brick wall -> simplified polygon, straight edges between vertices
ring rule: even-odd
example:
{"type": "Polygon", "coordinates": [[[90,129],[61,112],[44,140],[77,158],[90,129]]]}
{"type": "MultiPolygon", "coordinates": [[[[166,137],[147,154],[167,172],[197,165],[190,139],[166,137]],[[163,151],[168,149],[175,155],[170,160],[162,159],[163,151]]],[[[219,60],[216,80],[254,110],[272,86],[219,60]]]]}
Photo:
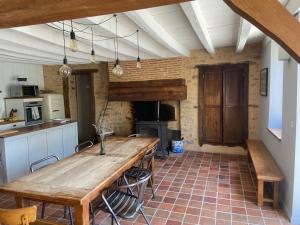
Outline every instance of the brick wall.
{"type": "MultiPolygon", "coordinates": [[[[181,129],[186,142],[186,148],[193,150],[200,150],[199,145],[199,130],[198,111],[199,101],[198,92],[199,72],[196,66],[203,65],[209,65],[229,63],[236,63],[249,62],[249,107],[248,105],[249,113],[248,123],[249,131],[249,138],[258,138],[259,100],[259,74],[260,68],[261,44],[254,44],[250,45],[247,45],[243,52],[239,53],[235,53],[235,47],[218,48],[214,56],[209,55],[205,50],[196,50],[192,51],[191,57],[182,57],[158,60],[142,60],[142,69],[138,70],[135,66],[135,61],[130,61],[122,62],[122,65],[125,71],[124,75],[120,77],[116,76],[111,73],[113,63],[109,63],[109,81],[134,81],[164,79],[185,78],[188,87],[187,100],[183,101],[178,104],[180,115],[180,120],[178,124],[171,125],[173,129],[177,128],[181,129]]],[[[126,107],[130,107],[129,103],[126,107]]]]}
{"type": "MultiPolygon", "coordinates": [[[[97,121],[99,115],[103,109],[108,95],[108,80],[107,63],[104,62],[99,64],[92,64],[72,65],[72,69],[96,69],[99,71],[93,74],[94,87],[95,109],[95,121],[97,121]]],[[[118,135],[126,135],[131,132],[132,126],[131,108],[129,103],[125,102],[110,102],[108,106],[107,111],[105,116],[105,120],[109,123],[118,135]]],[[[53,92],[63,94],[63,84],[62,77],[58,74],[58,70],[60,65],[56,66],[44,66],[44,75],[45,89],[53,91],[53,92]]],[[[77,120],[76,90],[75,76],[71,76],[69,79],[69,92],[70,110],[71,118],[77,120]]]]}
{"type": "MultiPolygon", "coordinates": [[[[96,118],[102,109],[107,96],[107,90],[108,80],[113,81],[134,81],[164,79],[185,78],[188,87],[187,100],[179,102],[166,102],[177,108],[176,109],[178,120],[169,124],[169,127],[173,129],[181,129],[186,142],[186,148],[192,150],[200,150],[198,137],[199,135],[198,111],[199,101],[198,92],[199,70],[194,66],[203,65],[208,65],[228,63],[234,63],[249,62],[249,116],[248,120],[249,134],[249,138],[258,138],[259,100],[259,76],[260,66],[261,46],[257,44],[252,45],[247,45],[242,53],[235,53],[235,47],[229,47],[217,49],[215,56],[208,55],[205,50],[196,50],[192,51],[191,57],[182,57],[158,60],[142,60],[142,69],[137,70],[135,61],[130,61],[122,62],[125,72],[124,76],[118,77],[111,74],[113,63],[108,63],[108,74],[106,67],[107,63],[101,63],[97,65],[90,64],[86,65],[73,65],[73,69],[98,68],[99,72],[94,75],[94,80],[96,111],[96,118]]],[[[118,135],[126,135],[132,133],[133,120],[131,110],[131,104],[128,102],[110,102],[106,116],[109,123],[118,135]]],[[[62,82],[61,78],[57,73],[59,66],[44,66],[45,88],[54,91],[58,93],[62,93],[62,82]]],[[[76,119],[76,90],[74,76],[69,81],[71,85],[70,92],[70,98],[71,114],[72,118],[76,119]]]]}

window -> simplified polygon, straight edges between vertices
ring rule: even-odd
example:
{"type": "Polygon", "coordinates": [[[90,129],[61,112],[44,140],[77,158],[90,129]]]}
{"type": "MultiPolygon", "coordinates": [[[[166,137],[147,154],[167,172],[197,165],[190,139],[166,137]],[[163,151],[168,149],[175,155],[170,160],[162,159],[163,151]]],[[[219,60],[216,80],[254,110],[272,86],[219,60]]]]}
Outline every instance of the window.
{"type": "Polygon", "coordinates": [[[270,64],[269,73],[269,116],[268,127],[271,132],[278,138],[281,139],[282,119],[282,109],[283,87],[283,62],[278,60],[279,52],[279,46],[276,42],[272,40],[270,44],[271,50],[270,64]]]}

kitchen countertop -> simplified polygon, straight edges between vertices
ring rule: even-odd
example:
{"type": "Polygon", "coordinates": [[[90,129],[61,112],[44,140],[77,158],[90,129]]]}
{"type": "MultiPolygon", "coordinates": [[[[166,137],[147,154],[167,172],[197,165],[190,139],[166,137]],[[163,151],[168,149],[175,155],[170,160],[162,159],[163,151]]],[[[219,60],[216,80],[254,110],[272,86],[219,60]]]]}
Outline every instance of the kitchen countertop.
{"type": "Polygon", "coordinates": [[[22,122],[25,120],[13,120],[15,121],[8,120],[10,121],[6,121],[0,122],[0,125],[5,125],[15,123],[22,122]]]}
{"type": "Polygon", "coordinates": [[[68,124],[70,124],[75,122],[77,121],[71,120],[70,121],[62,123],[60,122],[53,122],[55,121],[49,122],[44,122],[46,123],[36,125],[19,128],[9,130],[0,132],[0,138],[6,138],[20,135],[32,132],[34,132],[38,131],[55,127],[62,126],[68,124]]]}

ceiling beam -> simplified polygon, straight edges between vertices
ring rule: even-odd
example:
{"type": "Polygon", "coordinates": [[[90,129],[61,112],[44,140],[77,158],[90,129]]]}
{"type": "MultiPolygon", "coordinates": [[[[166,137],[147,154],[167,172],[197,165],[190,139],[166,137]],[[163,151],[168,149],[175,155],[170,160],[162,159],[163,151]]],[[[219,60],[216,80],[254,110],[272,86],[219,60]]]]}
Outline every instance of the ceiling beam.
{"type": "MultiPolygon", "coordinates": [[[[140,49],[141,53],[145,53],[151,56],[151,58],[156,57],[160,58],[164,56],[163,51],[164,53],[164,49],[149,38],[145,36],[148,35],[140,31],[139,35],[140,37],[140,49]]],[[[122,26],[118,26],[118,36],[122,37],[123,36],[130,34],[136,31],[137,27],[131,23],[131,24],[128,23],[124,24],[125,19],[129,20],[125,15],[121,14],[118,15],[119,20],[122,20],[122,26]]],[[[115,36],[116,35],[115,28],[115,20],[112,20],[94,27],[95,30],[106,33],[111,36],[115,36]]],[[[132,35],[134,36],[119,39],[120,43],[123,43],[135,48],[137,48],[137,44],[136,35],[132,35]]],[[[87,23],[97,24],[100,22],[98,21],[103,21],[103,18],[99,17],[88,17],[90,18],[85,18],[79,21],[81,21],[87,23]]]]}
{"type": "MultiPolygon", "coordinates": [[[[59,45],[52,44],[36,38],[30,36],[11,29],[1,29],[0,32],[0,42],[5,43],[7,43],[7,45],[12,45],[18,50],[22,48],[25,48],[39,54],[47,54],[55,56],[59,56],[62,62],[62,60],[64,56],[63,51],[63,47],[59,45]]],[[[76,54],[72,54],[72,55],[67,54],[68,58],[69,60],[69,58],[75,61],[78,60],[78,61],[82,60],[83,61],[90,58],[90,54],[88,53],[77,52],[76,54]]],[[[97,54],[96,57],[97,61],[107,61],[107,58],[101,57],[100,58],[97,54]]]]}
{"type": "Polygon", "coordinates": [[[241,0],[224,0],[233,10],[246,19],[261,30],[267,35],[273,39],[279,44],[300,64],[300,44],[299,40],[300,28],[300,23],[281,4],[276,0],[253,0],[249,1],[241,0]]]}
{"type": "MultiPolygon", "coordinates": [[[[24,54],[30,56],[36,56],[41,58],[42,59],[57,60],[55,61],[62,62],[63,58],[63,56],[59,55],[57,55],[41,51],[33,49],[27,48],[21,45],[17,44],[13,44],[9,42],[1,40],[0,41],[0,49],[16,53],[24,54]]],[[[81,63],[86,62],[90,59],[88,58],[84,58],[80,59],[71,57],[68,57],[68,63],[81,63]]]]}
{"type": "MultiPolygon", "coordinates": [[[[63,34],[58,31],[53,29],[48,29],[50,28],[45,25],[36,25],[32,26],[12,28],[11,29],[23,34],[28,35],[37,39],[44,41],[49,44],[53,44],[58,46],[63,47],[63,40],[62,35],[63,34]]],[[[95,43],[94,47],[96,54],[109,59],[114,59],[114,50],[113,41],[111,41],[110,46],[106,45],[103,42],[101,45],[95,43]]],[[[79,53],[83,53],[88,54],[90,55],[91,51],[91,45],[90,41],[88,41],[80,40],[79,46],[79,50],[76,53],[69,51],[68,44],[69,37],[66,33],[67,56],[70,55],[70,56],[75,55],[79,53]]],[[[121,59],[127,58],[131,59],[135,58],[136,53],[135,55],[133,52],[128,53],[122,52],[119,54],[121,59]]],[[[90,38],[90,36],[83,36],[86,38],[90,38]]],[[[63,52],[63,48],[61,51],[63,52]]]]}
{"type": "Polygon", "coordinates": [[[190,51],[180,44],[159,24],[147,10],[140,10],[136,11],[126,12],[125,14],[143,30],[155,40],[164,46],[177,55],[188,56],[190,55],[190,51]]]}
{"type": "MultiPolygon", "coordinates": [[[[114,39],[112,38],[108,40],[103,40],[101,39],[107,39],[105,38],[94,35],[94,46],[96,54],[102,54],[104,50],[105,51],[110,53],[110,58],[114,56],[115,52],[114,39]],[[101,49],[100,50],[98,49],[97,51],[97,47],[101,49]],[[101,40],[103,41],[97,41],[97,40],[101,40]]],[[[120,59],[135,59],[137,56],[137,51],[133,48],[119,41],[118,46],[118,50],[120,57],[120,59]]],[[[91,48],[91,39],[92,35],[90,30],[88,30],[84,31],[89,33],[77,32],[76,33],[77,40],[91,48]]],[[[63,27],[62,23],[56,22],[57,23],[53,23],[62,30],[64,28],[63,27]]],[[[70,22],[66,22],[66,25],[69,25],[70,30],[71,28],[70,22]]],[[[67,37],[67,40],[69,40],[69,37],[67,37]]],[[[86,28],[86,26],[83,27],[86,28]]]]}
{"type": "Polygon", "coordinates": [[[240,16],[240,21],[238,33],[238,37],[237,41],[236,52],[242,52],[246,44],[248,37],[249,39],[250,32],[252,25],[248,21],[241,17],[240,16]]]}
{"type": "Polygon", "coordinates": [[[211,54],[215,54],[215,49],[211,39],[207,28],[205,19],[203,18],[200,6],[198,1],[190,1],[192,2],[181,3],[180,5],[189,21],[202,44],[207,51],[207,52],[211,54]]]}
{"type": "Polygon", "coordinates": [[[0,0],[0,28],[5,28],[29,25],[40,24],[57,21],[71,19],[102,15],[127,11],[147,8],[177,3],[182,2],[187,0],[149,0],[145,1],[137,0],[120,0],[116,1],[108,0],[67,0],[53,0],[49,1],[25,0],[0,0]]]}
{"type": "Polygon", "coordinates": [[[26,59],[18,57],[13,57],[6,55],[2,55],[0,52],[0,61],[10,62],[17,63],[33,64],[38,65],[36,64],[41,65],[56,65],[56,63],[44,61],[40,61],[36,60],[26,59]]]}

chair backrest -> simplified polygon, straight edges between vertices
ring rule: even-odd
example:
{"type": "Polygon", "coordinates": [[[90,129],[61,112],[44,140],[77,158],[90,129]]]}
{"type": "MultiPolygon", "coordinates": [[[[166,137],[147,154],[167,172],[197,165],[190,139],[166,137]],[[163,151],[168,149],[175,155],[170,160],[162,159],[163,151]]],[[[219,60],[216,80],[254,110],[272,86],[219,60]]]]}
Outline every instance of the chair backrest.
{"type": "Polygon", "coordinates": [[[75,151],[74,149],[75,153],[76,153],[80,151],[82,149],[87,147],[88,148],[92,147],[94,145],[93,141],[89,140],[88,140],[86,141],[85,141],[75,146],[75,151]]]}
{"type": "Polygon", "coordinates": [[[152,160],[155,155],[157,149],[157,145],[156,145],[149,151],[148,152],[150,153],[145,154],[140,163],[140,166],[139,167],[143,169],[146,168],[146,169],[150,169],[150,168],[152,165],[152,160]],[[145,165],[146,163],[146,167],[145,165]]]}
{"type": "Polygon", "coordinates": [[[0,224],[3,225],[28,225],[31,223],[36,221],[37,215],[37,207],[35,206],[31,206],[31,207],[16,209],[0,209],[0,224]]]}
{"type": "Polygon", "coordinates": [[[36,162],[31,163],[30,167],[30,171],[31,173],[42,168],[46,167],[46,166],[50,164],[48,163],[43,163],[50,159],[54,159],[56,162],[60,160],[58,156],[54,155],[49,155],[51,156],[48,156],[39,160],[35,161],[36,162]],[[38,167],[36,168],[34,170],[34,167],[38,167]]]}

